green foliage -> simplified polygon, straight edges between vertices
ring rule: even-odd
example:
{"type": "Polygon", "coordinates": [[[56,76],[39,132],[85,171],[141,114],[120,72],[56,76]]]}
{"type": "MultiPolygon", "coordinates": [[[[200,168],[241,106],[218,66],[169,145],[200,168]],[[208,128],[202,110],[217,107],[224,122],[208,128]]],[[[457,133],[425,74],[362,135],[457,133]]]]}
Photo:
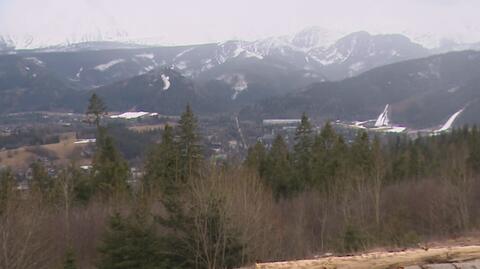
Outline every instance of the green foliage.
{"type": "Polygon", "coordinates": [[[95,155],[93,159],[93,166],[92,173],[94,181],[94,186],[105,194],[111,194],[114,192],[124,190],[128,188],[127,181],[129,177],[129,170],[128,165],[116,148],[114,144],[113,138],[106,134],[102,127],[100,129],[99,135],[97,137],[97,147],[95,155]]]}
{"type": "Polygon", "coordinates": [[[347,252],[356,252],[360,250],[363,246],[364,238],[360,230],[359,230],[355,227],[351,225],[348,225],[345,230],[344,235],[343,241],[344,243],[344,250],[347,252]]]}
{"type": "Polygon", "coordinates": [[[261,142],[258,141],[254,146],[249,148],[248,151],[247,156],[245,160],[244,165],[258,172],[260,176],[264,176],[266,167],[266,154],[267,156],[266,150],[264,146],[261,142]]]}
{"type": "Polygon", "coordinates": [[[215,264],[215,268],[236,268],[240,266],[242,262],[244,245],[239,238],[239,234],[232,228],[228,225],[229,221],[222,200],[212,196],[203,204],[198,204],[180,214],[179,211],[175,212],[171,212],[172,216],[167,220],[161,222],[163,226],[168,228],[173,232],[164,237],[165,245],[165,253],[167,253],[170,268],[189,268],[210,269],[215,264]]]}
{"type": "Polygon", "coordinates": [[[300,188],[304,187],[302,185],[307,183],[311,183],[312,177],[312,148],[313,142],[312,127],[310,122],[308,118],[304,112],[301,119],[301,122],[296,130],[295,137],[295,142],[293,156],[293,166],[295,170],[295,180],[298,181],[298,187],[300,188]]]}
{"type": "Polygon", "coordinates": [[[272,188],[276,197],[278,198],[283,197],[287,197],[301,189],[303,185],[303,183],[293,177],[292,174],[290,155],[288,148],[284,140],[281,136],[277,136],[273,143],[270,151],[267,156],[266,165],[265,177],[267,182],[272,188]]]}
{"type": "Polygon", "coordinates": [[[468,158],[467,163],[470,169],[477,173],[480,172],[480,135],[478,130],[476,126],[475,125],[472,129],[470,137],[468,142],[470,151],[469,154],[468,158]]]}
{"type": "Polygon", "coordinates": [[[338,136],[333,129],[330,123],[326,123],[317,137],[316,135],[313,147],[312,159],[313,173],[313,184],[326,194],[330,193],[334,187],[335,183],[335,178],[340,176],[347,165],[346,159],[347,155],[347,146],[344,142],[342,137],[338,136]]]}
{"type": "Polygon", "coordinates": [[[63,269],[75,269],[77,268],[76,264],[75,255],[73,248],[69,247],[66,252],[65,255],[63,266],[63,269]]]}
{"type": "Polygon", "coordinates": [[[371,175],[373,166],[373,160],[371,152],[371,146],[368,134],[364,131],[359,131],[354,141],[351,146],[351,152],[349,156],[352,158],[351,162],[353,165],[353,169],[358,173],[364,176],[368,176],[371,175]]]}
{"type": "Polygon", "coordinates": [[[190,105],[187,105],[185,112],[181,116],[178,127],[178,136],[179,158],[179,166],[180,178],[185,181],[189,178],[199,176],[201,165],[203,159],[202,150],[200,144],[200,136],[197,129],[197,120],[192,111],[190,105]]]}
{"type": "Polygon", "coordinates": [[[152,145],[157,141],[160,134],[160,130],[154,130],[142,132],[138,132],[133,130],[128,129],[127,125],[121,124],[108,124],[108,134],[115,140],[115,145],[125,159],[130,160],[140,159],[146,155],[151,148],[152,145]]]}
{"type": "Polygon", "coordinates": [[[203,231],[207,236],[203,238],[205,246],[203,252],[205,253],[203,259],[200,259],[200,263],[197,264],[198,268],[211,268],[207,262],[201,262],[203,260],[217,260],[218,268],[234,268],[241,265],[242,253],[243,246],[239,240],[235,231],[228,231],[225,226],[228,221],[225,215],[225,211],[222,206],[223,202],[221,199],[209,199],[207,209],[198,216],[205,230],[200,229],[200,233],[195,236],[200,237],[203,231]],[[218,244],[222,245],[222,248],[218,248],[218,244]]]}
{"type": "Polygon", "coordinates": [[[93,93],[90,98],[86,114],[90,123],[95,124],[96,127],[99,128],[101,119],[102,116],[107,114],[106,113],[107,107],[106,106],[102,99],[95,93],[93,93]]]}
{"type": "Polygon", "coordinates": [[[160,187],[163,192],[169,192],[174,190],[178,175],[179,155],[177,145],[174,140],[173,128],[166,124],[161,143],[156,145],[149,154],[146,162],[144,182],[146,187],[150,189],[156,187],[160,187]]]}
{"type": "Polygon", "coordinates": [[[95,193],[95,186],[90,175],[85,171],[78,169],[74,168],[70,168],[67,172],[73,180],[73,185],[74,201],[82,204],[86,204],[95,193]]]}
{"type": "Polygon", "coordinates": [[[100,257],[97,269],[149,269],[172,268],[166,266],[165,261],[162,259],[159,251],[161,246],[157,235],[153,226],[145,215],[140,214],[136,214],[127,218],[123,218],[117,213],[110,217],[108,229],[104,235],[101,246],[99,247],[100,257]]]}

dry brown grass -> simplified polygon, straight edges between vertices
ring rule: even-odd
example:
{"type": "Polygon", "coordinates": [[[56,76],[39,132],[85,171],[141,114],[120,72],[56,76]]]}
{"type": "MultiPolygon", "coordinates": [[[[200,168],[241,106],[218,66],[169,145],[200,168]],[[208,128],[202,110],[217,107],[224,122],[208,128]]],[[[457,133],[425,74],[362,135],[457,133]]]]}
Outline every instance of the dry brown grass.
{"type": "MultiPolygon", "coordinates": [[[[38,146],[27,146],[9,150],[0,151],[0,164],[10,167],[13,169],[23,169],[28,167],[32,161],[40,157],[35,152],[34,148],[37,147],[51,152],[55,154],[57,158],[54,162],[55,164],[62,165],[68,164],[75,152],[82,149],[88,145],[86,144],[73,144],[76,140],[75,133],[68,133],[61,135],[60,143],[38,146]]],[[[78,158],[77,164],[82,165],[90,163],[89,159],[78,158]]]]}
{"type": "Polygon", "coordinates": [[[344,269],[349,268],[366,269],[402,268],[407,266],[420,265],[435,263],[443,263],[469,261],[480,257],[480,245],[472,246],[455,246],[431,248],[427,250],[421,249],[414,249],[396,252],[388,252],[384,251],[374,252],[354,256],[340,257],[329,257],[317,259],[293,261],[256,264],[255,269],[284,269],[288,268],[293,269],[344,269]]]}

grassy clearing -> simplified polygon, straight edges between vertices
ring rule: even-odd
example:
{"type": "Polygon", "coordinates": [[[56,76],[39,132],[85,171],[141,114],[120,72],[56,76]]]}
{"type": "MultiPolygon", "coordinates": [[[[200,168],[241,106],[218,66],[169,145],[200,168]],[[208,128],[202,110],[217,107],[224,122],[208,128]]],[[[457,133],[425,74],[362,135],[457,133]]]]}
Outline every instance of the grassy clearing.
{"type": "Polygon", "coordinates": [[[61,165],[67,164],[74,160],[79,165],[88,164],[89,160],[81,157],[80,152],[89,144],[75,144],[76,139],[75,137],[75,133],[67,133],[62,135],[59,143],[37,146],[27,146],[9,150],[0,151],[0,164],[6,166],[10,167],[13,169],[24,169],[28,167],[31,162],[43,156],[40,155],[49,155],[54,164],[61,165]]]}

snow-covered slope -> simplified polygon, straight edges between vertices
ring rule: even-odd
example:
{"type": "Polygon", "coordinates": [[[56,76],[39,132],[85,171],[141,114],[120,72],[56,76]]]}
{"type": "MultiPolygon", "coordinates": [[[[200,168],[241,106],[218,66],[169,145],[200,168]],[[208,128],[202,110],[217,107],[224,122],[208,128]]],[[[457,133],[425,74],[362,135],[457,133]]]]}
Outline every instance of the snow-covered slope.
{"type": "Polygon", "coordinates": [[[334,35],[317,28],[310,28],[291,36],[273,37],[251,42],[243,41],[230,41],[219,43],[214,46],[199,46],[186,48],[173,59],[173,66],[188,76],[194,77],[214,67],[235,59],[277,60],[291,65],[299,69],[309,70],[324,74],[332,81],[354,76],[379,66],[410,59],[424,57],[430,54],[428,50],[401,35],[372,35],[366,32],[353,33],[337,40],[334,35]]]}

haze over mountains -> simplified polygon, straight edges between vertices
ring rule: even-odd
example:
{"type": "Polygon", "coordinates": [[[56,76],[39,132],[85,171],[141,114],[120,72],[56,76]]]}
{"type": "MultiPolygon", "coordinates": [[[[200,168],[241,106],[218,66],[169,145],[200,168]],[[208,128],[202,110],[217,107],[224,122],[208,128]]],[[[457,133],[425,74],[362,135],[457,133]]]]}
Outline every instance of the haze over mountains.
{"type": "MultiPolygon", "coordinates": [[[[466,115],[475,109],[477,95],[474,81],[478,74],[477,52],[463,52],[432,56],[442,52],[480,48],[474,44],[452,44],[448,47],[428,49],[401,34],[375,35],[364,32],[355,32],[338,38],[321,28],[311,27],[291,36],[272,37],[255,41],[234,40],[218,43],[184,46],[154,47],[131,43],[108,41],[61,45],[53,47],[30,50],[12,50],[7,41],[0,48],[4,53],[0,58],[0,97],[2,101],[1,112],[45,110],[81,111],[88,96],[93,90],[105,97],[110,108],[117,111],[144,110],[168,114],[178,114],[188,101],[201,113],[211,113],[243,111],[242,115],[254,118],[264,116],[275,117],[282,116],[297,117],[303,111],[309,112],[313,118],[334,119],[359,119],[377,114],[386,103],[392,104],[394,119],[403,124],[424,127],[437,124],[446,117],[468,104],[466,115]]],[[[470,118],[464,122],[471,122],[475,118],[470,118]]]]}

